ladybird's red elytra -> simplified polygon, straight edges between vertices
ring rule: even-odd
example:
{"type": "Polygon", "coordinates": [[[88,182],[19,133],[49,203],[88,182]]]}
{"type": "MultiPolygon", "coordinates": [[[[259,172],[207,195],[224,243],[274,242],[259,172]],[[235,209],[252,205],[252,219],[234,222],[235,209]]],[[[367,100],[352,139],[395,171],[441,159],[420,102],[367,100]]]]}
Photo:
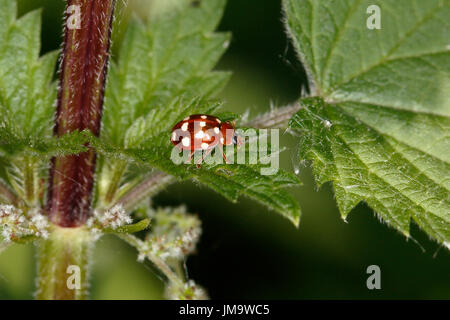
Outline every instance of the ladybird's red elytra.
{"type": "MultiPolygon", "coordinates": [[[[202,114],[195,114],[190,116],[189,116],[179,122],[172,128],[171,139],[172,144],[178,147],[182,150],[191,150],[189,161],[190,160],[195,151],[205,151],[204,157],[212,151],[217,145],[226,145],[237,144],[239,147],[240,141],[235,132],[234,123],[224,122],[214,116],[202,114]]],[[[228,162],[224,153],[223,154],[226,163],[228,162]]],[[[198,163],[196,167],[200,167],[198,163]]]]}

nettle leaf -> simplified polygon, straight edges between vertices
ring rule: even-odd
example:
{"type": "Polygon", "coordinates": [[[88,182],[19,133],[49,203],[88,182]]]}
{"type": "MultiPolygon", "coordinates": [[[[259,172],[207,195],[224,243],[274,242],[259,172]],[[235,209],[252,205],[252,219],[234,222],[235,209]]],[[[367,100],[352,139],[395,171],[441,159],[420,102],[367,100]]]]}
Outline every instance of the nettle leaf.
{"type": "Polygon", "coordinates": [[[15,0],[0,0],[0,138],[0,150],[9,155],[20,153],[44,154],[49,156],[59,154],[76,153],[83,150],[82,144],[86,139],[75,133],[61,139],[52,138],[54,106],[56,99],[56,83],[52,81],[58,55],[56,51],[48,53],[40,58],[41,14],[40,10],[31,12],[17,20],[17,4],[15,0]]]}
{"type": "Polygon", "coordinates": [[[202,101],[195,98],[190,101],[180,100],[176,99],[169,104],[162,107],[155,107],[148,112],[148,114],[137,119],[130,128],[126,131],[124,144],[126,148],[131,148],[148,145],[146,141],[163,132],[168,133],[174,125],[181,120],[193,114],[215,114],[221,105],[220,101],[202,101]]]}
{"type": "Polygon", "coordinates": [[[24,154],[33,156],[42,157],[41,160],[47,160],[54,156],[61,156],[75,154],[82,152],[87,151],[85,144],[89,139],[87,132],[80,132],[76,131],[68,133],[61,137],[55,137],[51,136],[47,137],[21,137],[13,133],[6,130],[0,130],[0,150],[2,155],[11,157],[24,154]]]}
{"type": "Polygon", "coordinates": [[[364,200],[389,224],[408,236],[411,219],[436,240],[450,247],[450,68],[449,34],[450,26],[450,2],[446,0],[421,1],[417,0],[345,0],[339,1],[317,0],[284,0],[288,29],[298,54],[309,74],[313,93],[319,97],[301,99],[302,109],[291,119],[290,127],[302,131],[300,158],[313,160],[313,168],[319,184],[333,180],[337,202],[344,218],[355,205],[364,200]],[[369,5],[378,5],[381,16],[381,29],[368,29],[366,21],[374,11],[367,12],[369,5]]]}
{"type": "Polygon", "coordinates": [[[181,179],[193,179],[217,191],[232,201],[236,201],[240,195],[246,195],[277,211],[298,225],[300,210],[298,202],[283,188],[300,184],[295,176],[279,170],[277,174],[270,176],[261,175],[259,165],[203,165],[199,170],[196,165],[176,164],[171,160],[173,146],[170,140],[172,127],[179,121],[192,114],[214,114],[226,120],[232,120],[237,116],[230,113],[218,113],[220,103],[210,99],[223,88],[229,77],[229,72],[211,71],[229,44],[230,35],[214,32],[221,18],[226,0],[210,0],[193,3],[186,0],[179,0],[176,6],[160,14],[152,15],[146,24],[136,19],[130,25],[120,51],[118,61],[112,64],[109,75],[102,135],[100,139],[91,138],[91,143],[101,154],[111,158],[120,158],[155,168],[181,179]]]}
{"type": "Polygon", "coordinates": [[[153,14],[146,24],[136,18],[131,21],[120,49],[118,61],[111,64],[107,85],[102,137],[117,146],[123,146],[125,142],[126,128],[139,126],[146,132],[145,124],[153,125],[152,121],[143,120],[153,108],[166,108],[183,98],[187,101],[197,97],[204,99],[212,97],[224,87],[229,77],[229,72],[211,71],[228,46],[230,35],[226,33],[218,33],[214,32],[223,12],[225,0],[216,0],[202,1],[198,6],[187,0],[179,0],[177,5],[161,14],[153,14]]]}
{"type": "MultiPolygon", "coordinates": [[[[268,164],[202,164],[201,168],[197,168],[193,159],[192,164],[178,163],[173,162],[171,157],[174,147],[170,141],[171,129],[174,123],[167,120],[174,115],[183,118],[189,114],[200,113],[214,113],[221,104],[215,103],[207,103],[194,100],[190,105],[175,105],[171,108],[159,109],[152,110],[147,119],[156,125],[150,126],[152,134],[147,133],[145,139],[136,138],[124,148],[112,146],[91,136],[91,144],[99,152],[107,157],[114,158],[120,158],[156,168],[181,179],[192,179],[213,189],[231,201],[236,202],[240,196],[245,195],[276,211],[298,225],[300,217],[300,208],[296,200],[284,188],[300,185],[297,177],[280,169],[275,175],[261,175],[261,169],[268,166],[268,164]]],[[[246,147],[246,159],[249,160],[249,148],[246,147]]],[[[140,131],[137,127],[135,137],[139,137],[140,131]]],[[[232,159],[233,154],[227,154],[227,159],[232,159]]]]}

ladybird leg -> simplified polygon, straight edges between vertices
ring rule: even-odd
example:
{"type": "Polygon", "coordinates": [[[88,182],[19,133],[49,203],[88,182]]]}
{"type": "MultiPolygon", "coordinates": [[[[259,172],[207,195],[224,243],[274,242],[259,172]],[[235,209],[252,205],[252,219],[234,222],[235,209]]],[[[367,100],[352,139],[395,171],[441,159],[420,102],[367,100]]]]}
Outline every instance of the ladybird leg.
{"type": "Polygon", "coordinates": [[[212,152],[214,148],[210,148],[210,149],[205,150],[200,161],[197,164],[197,168],[201,168],[201,165],[200,165],[208,155],[212,152]]]}
{"type": "Polygon", "coordinates": [[[226,164],[229,164],[230,163],[227,159],[224,151],[222,151],[223,157],[226,164]]]}
{"type": "Polygon", "coordinates": [[[191,163],[193,156],[195,152],[195,150],[191,150],[188,160],[184,163],[191,163]]]}
{"type": "Polygon", "coordinates": [[[197,169],[200,169],[201,168],[201,164],[203,161],[203,151],[202,153],[202,157],[196,164],[197,169]]]}

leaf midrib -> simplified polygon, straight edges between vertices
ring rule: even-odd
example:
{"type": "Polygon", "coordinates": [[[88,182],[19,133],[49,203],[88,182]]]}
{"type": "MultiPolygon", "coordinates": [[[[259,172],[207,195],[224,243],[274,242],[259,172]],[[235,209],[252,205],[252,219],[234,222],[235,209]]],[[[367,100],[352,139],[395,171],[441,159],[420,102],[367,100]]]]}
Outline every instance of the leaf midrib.
{"type": "Polygon", "coordinates": [[[353,3],[352,7],[350,7],[344,20],[341,29],[340,27],[337,34],[334,38],[330,49],[328,52],[320,77],[322,81],[323,81],[325,74],[330,70],[328,70],[331,57],[338,44],[340,39],[351,16],[355,13],[357,8],[360,4],[362,0],[357,0],[353,3]]]}

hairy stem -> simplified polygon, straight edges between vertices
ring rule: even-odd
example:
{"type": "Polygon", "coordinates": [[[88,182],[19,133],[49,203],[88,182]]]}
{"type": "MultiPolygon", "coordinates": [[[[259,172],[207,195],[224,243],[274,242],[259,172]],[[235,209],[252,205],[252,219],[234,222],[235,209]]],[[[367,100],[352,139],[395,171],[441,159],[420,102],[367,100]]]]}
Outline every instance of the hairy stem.
{"type": "MultiPolygon", "coordinates": [[[[136,208],[142,201],[158,192],[163,188],[174,181],[174,177],[162,172],[158,172],[149,176],[118,199],[114,204],[121,204],[125,210],[128,212],[136,208]]],[[[269,112],[244,123],[241,125],[257,128],[275,128],[286,127],[289,120],[301,107],[298,103],[272,110],[269,112]]],[[[116,186],[113,183],[114,190],[117,190],[116,186]]]]}
{"type": "MultiPolygon", "coordinates": [[[[89,246],[93,240],[83,226],[91,213],[91,201],[96,161],[96,153],[90,149],[86,152],[75,155],[53,158],[51,163],[46,212],[53,225],[48,240],[40,240],[38,254],[38,284],[36,298],[41,299],[86,299],[88,290],[89,246]]],[[[67,0],[67,7],[75,10],[66,13],[65,33],[60,74],[60,78],[54,134],[60,136],[75,131],[90,130],[95,136],[99,136],[103,105],[106,76],[108,66],[111,32],[115,0],[67,0]]]]}
{"type": "Polygon", "coordinates": [[[28,204],[32,204],[36,199],[35,196],[36,188],[35,184],[37,179],[35,169],[35,164],[33,160],[29,158],[25,158],[27,159],[24,159],[24,193],[25,199],[28,204]]]}
{"type": "MultiPolygon", "coordinates": [[[[111,30],[115,0],[94,1],[90,0],[67,0],[67,5],[72,9],[74,5],[79,9],[80,15],[75,17],[72,12],[67,12],[60,76],[60,85],[57,104],[56,123],[54,131],[55,135],[60,136],[70,132],[88,129],[95,135],[99,135],[110,46],[111,30]]],[[[54,224],[64,227],[78,227],[85,223],[90,214],[90,206],[96,160],[96,155],[93,149],[76,155],[52,158],[47,204],[47,213],[50,219],[54,224]]]]}
{"type": "Polygon", "coordinates": [[[86,299],[88,293],[89,279],[88,261],[92,244],[92,239],[88,231],[84,227],[74,228],[63,228],[54,226],[51,231],[49,239],[40,240],[38,246],[38,276],[36,298],[40,300],[65,300],[86,299]]]}
{"type": "Polygon", "coordinates": [[[162,172],[157,173],[153,174],[134,187],[121,197],[115,204],[121,204],[125,210],[128,212],[136,208],[143,200],[156,193],[166,186],[174,181],[174,177],[162,172]]]}

